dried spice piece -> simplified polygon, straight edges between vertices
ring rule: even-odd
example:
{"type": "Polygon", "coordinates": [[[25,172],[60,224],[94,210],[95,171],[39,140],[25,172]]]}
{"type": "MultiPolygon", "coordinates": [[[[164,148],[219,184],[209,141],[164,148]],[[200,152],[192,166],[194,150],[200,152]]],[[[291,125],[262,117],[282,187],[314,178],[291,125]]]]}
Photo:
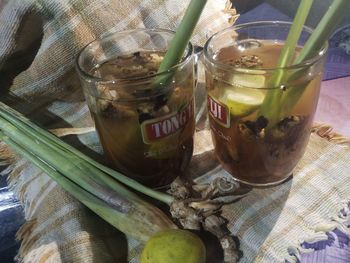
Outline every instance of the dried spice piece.
{"type": "Polygon", "coordinates": [[[177,177],[172,183],[170,187],[169,193],[177,199],[182,200],[189,198],[190,194],[190,187],[183,181],[182,181],[180,177],[177,177]]]}
{"type": "Polygon", "coordinates": [[[242,123],[239,124],[239,130],[242,135],[249,139],[260,138],[264,138],[265,136],[265,128],[266,128],[268,124],[268,120],[263,116],[259,116],[257,120],[255,121],[246,121],[242,123]]]}
{"type": "Polygon", "coordinates": [[[244,55],[234,61],[233,64],[234,66],[244,68],[255,68],[263,65],[263,62],[259,56],[255,55],[244,55]]]}
{"type": "Polygon", "coordinates": [[[268,140],[272,140],[285,141],[285,144],[288,144],[288,141],[294,140],[298,137],[300,137],[302,132],[304,132],[306,122],[309,118],[305,116],[289,116],[278,122],[275,128],[271,130],[268,140]]]}
{"type": "Polygon", "coordinates": [[[186,229],[198,230],[202,229],[214,235],[220,243],[223,253],[225,263],[233,263],[237,262],[241,254],[236,239],[227,228],[227,220],[221,216],[221,212],[224,205],[232,203],[244,197],[251,189],[245,188],[241,188],[239,184],[232,179],[224,178],[217,178],[210,183],[202,184],[195,184],[183,181],[178,177],[171,186],[170,193],[178,198],[173,201],[170,207],[170,211],[173,218],[181,224],[186,229]]]}
{"type": "Polygon", "coordinates": [[[103,79],[110,80],[124,79],[136,77],[142,77],[150,73],[155,73],[158,69],[160,64],[163,59],[165,52],[137,52],[130,54],[120,55],[114,59],[97,66],[93,69],[92,74],[96,76],[102,77],[103,79]]]}
{"type": "Polygon", "coordinates": [[[137,113],[129,108],[128,107],[111,102],[106,105],[105,104],[105,108],[101,108],[101,115],[107,118],[115,118],[117,117],[122,119],[126,119],[133,118],[137,116],[137,113]]]}
{"type": "Polygon", "coordinates": [[[307,126],[307,122],[309,118],[305,116],[291,116],[284,119],[277,124],[275,128],[271,130],[266,137],[266,141],[269,145],[269,155],[274,158],[284,158],[287,163],[289,158],[293,159],[295,155],[296,150],[302,146],[303,142],[307,136],[308,132],[305,130],[307,126]]]}

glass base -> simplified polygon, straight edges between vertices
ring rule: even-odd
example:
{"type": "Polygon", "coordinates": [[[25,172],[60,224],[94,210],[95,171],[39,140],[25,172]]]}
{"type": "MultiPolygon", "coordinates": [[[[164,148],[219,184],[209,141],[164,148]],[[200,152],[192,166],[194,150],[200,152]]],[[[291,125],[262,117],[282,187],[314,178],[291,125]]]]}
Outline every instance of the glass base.
{"type": "Polygon", "coordinates": [[[253,183],[242,180],[235,177],[233,176],[235,175],[231,175],[234,180],[243,185],[244,185],[256,188],[266,188],[276,186],[286,182],[293,178],[293,174],[290,174],[290,175],[283,179],[278,181],[266,183],[253,183]]]}

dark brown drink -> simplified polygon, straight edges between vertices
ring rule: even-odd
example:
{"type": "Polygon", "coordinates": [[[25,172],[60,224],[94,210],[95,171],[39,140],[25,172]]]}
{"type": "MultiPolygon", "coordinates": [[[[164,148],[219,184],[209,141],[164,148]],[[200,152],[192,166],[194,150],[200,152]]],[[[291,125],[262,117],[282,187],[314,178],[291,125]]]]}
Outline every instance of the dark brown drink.
{"type": "Polygon", "coordinates": [[[296,104],[287,113],[282,110],[289,105],[282,105],[280,116],[277,122],[272,125],[268,116],[261,115],[260,110],[268,91],[267,86],[271,81],[272,72],[264,69],[273,69],[276,65],[284,44],[267,41],[254,42],[257,46],[243,50],[236,47],[229,47],[223,48],[216,54],[215,58],[218,62],[238,68],[230,72],[216,68],[206,74],[208,97],[208,109],[211,130],[217,156],[224,168],[239,181],[255,186],[263,186],[274,185],[287,179],[304,153],[310,134],[312,120],[317,104],[321,79],[320,67],[311,68],[305,68],[303,72],[297,74],[291,69],[289,75],[293,76],[287,84],[277,88],[278,96],[284,97],[289,89],[293,89],[301,95],[296,104]],[[250,69],[245,72],[244,68],[250,69]]]}
{"type": "Polygon", "coordinates": [[[174,81],[170,81],[160,88],[154,84],[155,78],[148,78],[155,74],[165,54],[161,52],[137,52],[114,58],[98,66],[93,70],[92,74],[106,80],[117,80],[112,83],[101,83],[98,87],[98,95],[94,97],[87,95],[91,110],[104,152],[110,166],[148,186],[156,187],[168,184],[177,176],[181,175],[190,162],[193,150],[194,119],[192,66],[177,71],[173,77],[174,81]]]}

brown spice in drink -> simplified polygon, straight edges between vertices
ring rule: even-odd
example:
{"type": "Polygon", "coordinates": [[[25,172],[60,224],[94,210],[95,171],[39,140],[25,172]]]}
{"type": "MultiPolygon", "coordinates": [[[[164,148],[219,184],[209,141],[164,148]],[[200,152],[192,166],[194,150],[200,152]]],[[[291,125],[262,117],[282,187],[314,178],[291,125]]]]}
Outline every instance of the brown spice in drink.
{"type": "MultiPolygon", "coordinates": [[[[297,104],[292,110],[291,115],[282,117],[276,126],[266,130],[269,120],[264,116],[259,116],[258,109],[243,116],[235,116],[231,114],[229,126],[225,127],[210,114],[209,117],[213,140],[218,158],[225,169],[229,172],[237,179],[243,182],[250,184],[262,185],[282,181],[287,175],[291,174],[296,164],[303,154],[309,137],[314,110],[317,102],[314,98],[318,98],[319,86],[322,76],[317,76],[311,80],[306,76],[302,76],[292,82],[290,86],[280,90],[282,92],[289,88],[298,88],[308,86],[297,104]]],[[[254,59],[259,62],[254,65],[255,69],[264,68],[273,68],[276,64],[283,46],[282,44],[262,41],[260,47],[241,52],[233,47],[224,48],[217,54],[217,58],[226,64],[236,65],[245,61],[254,59]]],[[[230,87],[227,80],[222,80],[222,76],[218,75],[213,77],[207,76],[208,94],[214,99],[220,97],[224,89],[230,88],[235,89],[234,85],[230,87]]]]}
{"type": "Polygon", "coordinates": [[[104,152],[110,166],[123,173],[149,186],[156,187],[168,184],[176,177],[183,174],[192,156],[193,146],[194,118],[191,114],[192,96],[192,78],[186,78],[181,82],[177,81],[177,87],[172,88],[173,92],[166,96],[162,93],[155,93],[150,87],[149,80],[144,82],[142,80],[145,76],[155,74],[165,53],[145,52],[137,52],[131,55],[120,56],[97,67],[94,71],[94,75],[109,80],[117,80],[122,79],[139,78],[140,80],[136,86],[125,80],[124,84],[107,84],[99,86],[100,98],[97,102],[97,110],[92,113],[104,152]],[[168,121],[165,131],[170,133],[169,123],[168,118],[172,118],[171,124],[178,125],[177,112],[185,122],[180,123],[184,126],[175,127],[174,133],[150,142],[145,142],[145,131],[143,127],[149,122],[154,122],[156,128],[160,125],[156,122],[168,121]],[[184,106],[182,110],[178,110],[180,105],[184,106]]]}
{"type": "Polygon", "coordinates": [[[250,68],[255,68],[260,66],[263,65],[263,61],[261,60],[259,56],[255,55],[244,55],[237,58],[233,63],[229,63],[237,67],[250,68]]]}

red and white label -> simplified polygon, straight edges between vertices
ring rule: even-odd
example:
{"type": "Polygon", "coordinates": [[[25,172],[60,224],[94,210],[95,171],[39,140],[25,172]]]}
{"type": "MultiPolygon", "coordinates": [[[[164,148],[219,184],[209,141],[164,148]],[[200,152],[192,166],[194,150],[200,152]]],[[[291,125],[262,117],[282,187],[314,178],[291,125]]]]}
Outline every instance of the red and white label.
{"type": "Polygon", "coordinates": [[[184,127],[193,119],[194,113],[194,109],[193,100],[183,109],[177,113],[173,113],[163,117],[155,119],[148,120],[142,123],[141,129],[142,131],[143,141],[148,144],[176,133],[184,127]]]}
{"type": "Polygon", "coordinates": [[[208,111],[211,117],[220,124],[225,127],[228,128],[230,127],[230,116],[228,107],[224,104],[220,103],[208,95],[208,111]]]}

